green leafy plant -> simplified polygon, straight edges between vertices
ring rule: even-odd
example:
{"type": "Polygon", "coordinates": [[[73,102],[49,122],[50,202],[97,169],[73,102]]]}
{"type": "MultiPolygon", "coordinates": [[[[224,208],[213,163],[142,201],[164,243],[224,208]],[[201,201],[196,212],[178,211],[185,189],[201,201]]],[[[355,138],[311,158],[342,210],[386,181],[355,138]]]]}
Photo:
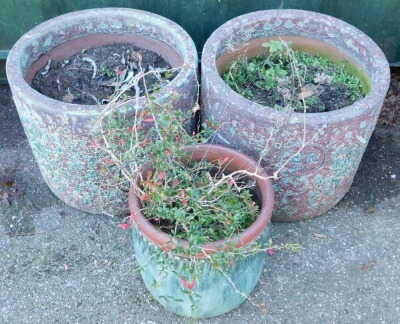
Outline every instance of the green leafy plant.
{"type": "Polygon", "coordinates": [[[107,78],[112,78],[116,76],[116,75],[115,71],[113,71],[106,66],[101,66],[99,70],[101,74],[102,73],[105,76],[107,76],[107,78]]]}
{"type": "Polygon", "coordinates": [[[265,55],[259,55],[252,58],[241,57],[231,63],[230,67],[222,76],[223,80],[235,91],[248,99],[276,109],[282,109],[289,106],[298,112],[303,112],[306,106],[306,112],[322,112],[336,110],[350,105],[364,96],[361,81],[356,77],[348,73],[343,65],[336,64],[330,60],[319,55],[312,55],[307,52],[293,51],[290,43],[278,40],[272,40],[263,44],[267,51],[265,55]]]}

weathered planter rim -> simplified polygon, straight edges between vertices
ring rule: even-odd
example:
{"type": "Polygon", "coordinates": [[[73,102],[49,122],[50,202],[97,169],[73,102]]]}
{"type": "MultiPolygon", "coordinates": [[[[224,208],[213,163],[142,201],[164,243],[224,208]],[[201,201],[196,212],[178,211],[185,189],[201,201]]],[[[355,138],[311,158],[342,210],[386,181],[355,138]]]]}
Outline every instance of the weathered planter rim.
{"type": "MultiPolygon", "coordinates": [[[[77,24],[78,22],[87,20],[88,15],[97,16],[101,19],[106,19],[103,17],[123,17],[127,19],[140,19],[152,26],[157,26],[163,23],[173,30],[173,34],[179,41],[181,45],[188,44],[181,53],[177,52],[181,57],[183,62],[183,67],[174,79],[157,93],[156,98],[161,100],[166,97],[193,73],[192,69],[197,69],[197,61],[198,63],[197,51],[192,40],[185,30],[173,21],[161,16],[149,12],[136,9],[124,8],[96,8],[77,11],[61,15],[46,21],[36,26],[21,37],[14,45],[10,51],[6,64],[7,76],[11,83],[16,85],[34,101],[39,101],[43,103],[43,108],[52,112],[61,111],[67,114],[86,114],[90,113],[96,115],[105,108],[105,105],[85,105],[68,103],[50,98],[34,90],[25,80],[25,75],[22,74],[21,63],[22,57],[26,51],[27,44],[29,44],[30,40],[46,34],[50,30],[64,26],[68,24],[77,24]],[[14,73],[13,67],[17,67],[16,72],[14,73]]],[[[142,96],[139,99],[139,104],[146,101],[146,97],[142,96]]],[[[134,99],[125,103],[127,104],[134,103],[134,99]]],[[[75,37],[72,40],[80,37],[75,37]]]]}
{"type": "MultiPolygon", "coordinates": [[[[365,97],[351,105],[335,111],[324,112],[320,113],[307,113],[305,118],[315,124],[339,123],[345,120],[351,119],[368,112],[367,108],[372,111],[374,106],[383,100],[388,88],[390,77],[390,71],[388,63],[382,51],[377,44],[364,33],[353,26],[336,18],[320,13],[309,11],[293,9],[281,9],[279,10],[268,10],[258,11],[236,17],[227,22],[214,31],[205,43],[202,54],[202,73],[207,73],[214,85],[212,86],[221,88],[225,91],[229,90],[229,95],[232,96],[232,100],[242,107],[248,114],[260,117],[264,116],[279,118],[286,113],[256,103],[243,97],[230,88],[223,80],[219,74],[215,63],[218,58],[218,51],[223,45],[220,39],[228,39],[237,30],[258,21],[266,22],[267,20],[283,19],[288,15],[293,15],[307,19],[314,17],[321,20],[326,20],[337,27],[343,28],[349,32],[345,36],[351,35],[365,43],[366,50],[373,56],[376,64],[373,77],[363,65],[362,67],[370,79],[372,86],[371,90],[365,97]],[[367,102],[373,102],[368,105],[367,102]]],[[[302,124],[304,121],[303,113],[293,112],[290,119],[290,124],[302,124]]],[[[349,51],[325,40],[319,40],[336,47],[348,56],[354,57],[349,51]]],[[[290,34],[286,33],[281,36],[297,36],[310,37],[310,35],[300,32],[290,34]]],[[[273,34],[273,31],[271,36],[280,34],[273,34]]]]}
{"type": "MultiPolygon", "coordinates": [[[[205,154],[210,154],[212,160],[218,159],[217,156],[223,157],[228,156],[233,159],[230,163],[231,169],[236,170],[236,164],[240,163],[244,163],[248,171],[255,172],[264,179],[252,177],[256,181],[262,197],[262,206],[256,220],[245,230],[239,234],[239,238],[235,237],[228,239],[224,239],[208,243],[204,245],[204,249],[207,254],[211,254],[216,250],[225,250],[229,248],[227,242],[234,242],[236,246],[247,246],[256,240],[263,232],[265,228],[270,222],[274,201],[274,193],[271,181],[263,168],[259,166],[255,160],[248,156],[233,149],[218,145],[210,144],[203,144],[192,147],[185,148],[188,152],[193,150],[192,155],[202,156],[205,154]]],[[[138,228],[148,240],[158,247],[168,250],[172,249],[171,242],[171,236],[159,230],[153,225],[149,221],[144,215],[139,197],[135,194],[134,190],[135,186],[139,186],[140,181],[140,177],[137,177],[134,184],[131,184],[128,196],[130,210],[134,213],[133,219],[138,228]]],[[[176,239],[176,245],[187,247],[187,240],[176,239]]],[[[206,257],[203,255],[198,255],[199,260],[206,257]]]]}

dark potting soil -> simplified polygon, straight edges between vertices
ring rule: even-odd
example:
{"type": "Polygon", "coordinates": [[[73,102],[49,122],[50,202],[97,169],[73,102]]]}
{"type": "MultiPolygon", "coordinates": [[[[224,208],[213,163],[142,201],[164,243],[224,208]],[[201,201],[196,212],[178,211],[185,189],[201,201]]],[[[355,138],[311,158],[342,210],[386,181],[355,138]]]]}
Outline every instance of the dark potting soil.
{"type": "MultiPolygon", "coordinates": [[[[323,83],[315,84],[311,82],[305,84],[300,88],[298,84],[296,87],[301,89],[294,93],[297,100],[292,100],[289,104],[294,106],[296,112],[304,112],[304,107],[301,98],[304,97],[306,108],[306,113],[315,113],[333,111],[346,107],[356,102],[350,98],[350,92],[346,84],[325,84],[323,83]]],[[[266,89],[260,88],[252,84],[247,88],[251,90],[254,97],[248,98],[257,103],[265,106],[274,107],[277,109],[281,109],[287,105],[287,103],[284,97],[286,95],[283,91],[290,88],[285,88],[285,85],[281,88],[283,96],[279,98],[277,98],[275,89],[266,89]]],[[[312,71],[316,67],[308,66],[308,71],[312,71]]],[[[290,90],[286,92],[289,93],[294,90],[290,90]]],[[[362,99],[361,95],[358,99],[362,99]]]]}
{"type": "MultiPolygon", "coordinates": [[[[128,43],[117,43],[84,50],[79,53],[61,61],[51,61],[34,75],[31,87],[44,95],[57,100],[77,104],[92,105],[107,104],[113,95],[132,80],[140,71],[145,72],[154,71],[138,81],[140,96],[144,95],[147,87],[148,92],[154,91],[164,86],[174,78],[177,72],[165,71],[172,68],[163,58],[154,52],[136,47],[128,43]],[[143,81],[145,80],[146,89],[143,81]]],[[[125,100],[135,97],[135,86],[133,84],[120,98],[125,100]]]]}

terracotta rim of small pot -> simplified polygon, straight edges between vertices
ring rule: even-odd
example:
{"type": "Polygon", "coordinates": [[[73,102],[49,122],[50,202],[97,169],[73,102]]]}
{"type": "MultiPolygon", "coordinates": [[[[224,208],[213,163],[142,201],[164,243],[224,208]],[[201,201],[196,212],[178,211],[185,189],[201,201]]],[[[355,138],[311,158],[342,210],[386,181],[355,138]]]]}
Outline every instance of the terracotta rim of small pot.
{"type": "MultiPolygon", "coordinates": [[[[350,58],[355,60],[355,57],[366,60],[360,64],[370,79],[371,85],[371,91],[362,99],[351,105],[338,110],[320,113],[307,113],[307,120],[315,124],[338,123],[350,118],[355,118],[360,115],[371,112],[378,103],[384,100],[390,81],[390,70],[386,57],[378,45],[367,35],[353,26],[339,19],[323,14],[310,11],[290,9],[282,9],[278,10],[270,10],[258,11],[236,17],[228,21],[214,31],[205,43],[202,54],[202,75],[206,75],[209,83],[221,93],[229,93],[228,100],[233,101],[249,114],[261,118],[279,118],[283,113],[272,108],[255,103],[238,94],[225,83],[217,71],[216,60],[225,52],[223,48],[228,40],[247,28],[250,30],[252,26],[259,24],[279,24],[280,28],[287,23],[292,25],[294,20],[311,23],[320,23],[320,34],[314,34],[308,30],[307,26],[303,28],[293,28],[290,34],[281,32],[275,33],[275,30],[267,32],[263,37],[271,36],[297,36],[306,37],[324,42],[337,48],[350,58]],[[332,28],[332,31],[326,31],[326,28],[332,28]]],[[[303,123],[302,113],[293,112],[290,123],[299,124],[303,123]]],[[[250,40],[252,35],[247,35],[250,40]]]]}
{"type": "MultiPolygon", "coordinates": [[[[261,194],[261,207],[259,215],[253,224],[248,228],[240,233],[239,237],[211,242],[204,245],[204,250],[206,254],[210,254],[217,250],[221,251],[229,249],[228,242],[233,243],[238,247],[248,245],[255,241],[263,232],[265,228],[270,222],[272,211],[274,204],[274,195],[272,183],[268,176],[262,167],[260,167],[256,161],[248,156],[230,148],[217,145],[205,144],[185,148],[185,151],[190,152],[192,159],[200,159],[205,156],[212,161],[220,160],[228,157],[232,160],[227,167],[228,172],[241,169],[256,173],[259,177],[250,177],[256,181],[261,194]]],[[[142,212],[142,206],[140,200],[136,194],[134,188],[140,185],[140,177],[137,177],[134,184],[131,184],[128,197],[130,210],[134,215],[133,219],[138,228],[141,232],[150,242],[166,251],[170,250],[176,245],[187,247],[187,241],[178,239],[171,244],[171,236],[159,230],[153,225],[148,220],[142,212]]],[[[205,254],[196,256],[201,259],[206,258],[205,254]]],[[[143,168],[142,174],[146,173],[149,168],[143,168]]]]}
{"type": "MultiPolygon", "coordinates": [[[[158,29],[163,30],[163,36],[178,45],[179,50],[173,48],[170,44],[164,43],[165,47],[170,46],[180,57],[184,67],[170,83],[157,92],[156,99],[161,100],[168,97],[172,91],[191,78],[197,69],[198,55],[193,41],[184,29],[171,20],[155,14],[141,10],[124,8],[98,8],[78,11],[61,15],[41,23],[22,36],[14,45],[10,51],[6,64],[7,77],[14,86],[27,95],[34,101],[41,102],[44,109],[53,112],[61,110],[69,114],[92,113],[96,116],[99,112],[99,106],[74,104],[56,100],[43,95],[32,88],[25,79],[27,73],[30,67],[47,52],[35,53],[30,52],[38,43],[49,44],[48,52],[65,42],[53,45],[52,41],[55,33],[64,37],[70,37],[68,28],[72,26],[79,31],[79,25],[85,26],[82,30],[90,29],[85,24],[91,19],[98,22],[98,30],[102,30],[103,34],[119,35],[118,31],[126,26],[121,27],[123,21],[130,21],[137,20],[147,27],[146,33],[155,33],[158,29]],[[33,54],[36,58],[24,67],[23,62],[28,60],[33,54]]],[[[80,37],[100,34],[100,32],[83,34],[78,36],[73,35],[65,41],[75,40],[80,37]]],[[[143,95],[139,100],[139,105],[143,105],[147,101],[143,95]]],[[[125,30],[120,34],[129,35],[129,31],[125,30]]],[[[131,33],[135,33],[132,27],[131,33]]]]}

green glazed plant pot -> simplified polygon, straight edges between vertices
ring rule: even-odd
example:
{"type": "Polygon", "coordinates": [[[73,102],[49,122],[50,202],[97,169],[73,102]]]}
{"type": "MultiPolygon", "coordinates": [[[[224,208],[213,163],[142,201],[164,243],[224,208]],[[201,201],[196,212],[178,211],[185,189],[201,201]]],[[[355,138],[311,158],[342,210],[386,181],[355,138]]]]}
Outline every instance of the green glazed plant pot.
{"type": "Polygon", "coordinates": [[[225,23],[212,34],[204,46],[202,58],[202,120],[208,120],[218,126],[215,142],[235,148],[257,159],[262,155],[262,164],[270,175],[281,168],[278,180],[274,182],[276,205],[271,220],[282,221],[290,221],[301,220],[317,216],[327,211],[340,201],[349,189],[364,152],[377,121],[390,81],[389,65],[380,48],[366,35],[351,25],[332,17],[314,12],[298,10],[265,10],[251,13],[237,17],[225,23]],[[262,44],[273,39],[291,41],[292,49],[317,53],[339,64],[344,64],[347,70],[361,79],[365,96],[351,105],[338,110],[319,113],[289,113],[273,109],[248,100],[231,89],[220,76],[227,70],[229,63],[242,56],[250,58],[263,53],[262,44]],[[297,154],[304,143],[308,144],[297,154]]]}
{"type": "MultiPolygon", "coordinates": [[[[32,89],[30,85],[36,72],[45,66],[49,59],[59,61],[86,49],[116,43],[131,43],[141,48],[155,52],[165,59],[172,67],[182,66],[177,76],[157,93],[154,100],[162,104],[170,101],[174,109],[188,110],[193,107],[197,98],[197,51],[191,38],[180,26],[166,18],[140,10],[116,8],[104,8],[79,11],[66,14],[47,21],[39,25],[21,37],[12,48],[8,57],[6,69],[8,79],[18,113],[43,177],[53,193],[68,205],[90,213],[121,214],[127,213],[126,194],[118,185],[118,173],[111,168],[104,170],[103,154],[93,143],[93,125],[105,106],[71,104],[49,98],[32,89]]],[[[136,104],[134,99],[119,108],[120,112],[128,114],[136,104]]],[[[146,109],[147,103],[145,96],[138,99],[138,109],[146,109]]]]}
{"type": "MultiPolygon", "coordinates": [[[[225,275],[211,266],[210,262],[204,255],[198,256],[197,261],[200,266],[200,280],[191,282],[179,276],[186,271],[184,270],[196,257],[191,259],[186,256],[179,256],[170,251],[168,253],[171,237],[167,234],[160,231],[150,223],[143,213],[141,203],[131,187],[129,194],[129,202],[130,210],[134,214],[132,232],[136,259],[140,267],[143,280],[147,288],[156,300],[168,310],[179,315],[195,318],[211,317],[225,313],[239,306],[246,299],[239,292],[249,295],[257,284],[263,268],[265,259],[265,251],[243,258],[233,257],[233,266],[226,269],[225,275]],[[166,254],[173,261],[174,267],[163,268],[161,254],[166,254]],[[191,302],[189,295],[193,297],[191,302]]],[[[256,195],[261,202],[260,213],[255,222],[248,228],[240,233],[240,238],[207,243],[203,249],[209,253],[216,249],[223,250],[228,249],[227,242],[232,242],[238,246],[250,246],[256,243],[261,245],[268,242],[270,237],[270,219],[274,202],[274,197],[272,184],[263,170],[257,167],[257,162],[243,154],[231,149],[216,145],[200,145],[186,149],[191,153],[194,160],[205,158],[210,161],[216,161],[227,156],[233,159],[227,169],[228,173],[237,170],[246,170],[256,173],[265,178],[252,177],[257,183],[256,195]]],[[[144,174],[152,168],[147,168],[143,170],[144,174]]],[[[185,241],[179,242],[184,245],[185,241]]],[[[137,186],[139,181],[137,177],[137,186]]]]}

